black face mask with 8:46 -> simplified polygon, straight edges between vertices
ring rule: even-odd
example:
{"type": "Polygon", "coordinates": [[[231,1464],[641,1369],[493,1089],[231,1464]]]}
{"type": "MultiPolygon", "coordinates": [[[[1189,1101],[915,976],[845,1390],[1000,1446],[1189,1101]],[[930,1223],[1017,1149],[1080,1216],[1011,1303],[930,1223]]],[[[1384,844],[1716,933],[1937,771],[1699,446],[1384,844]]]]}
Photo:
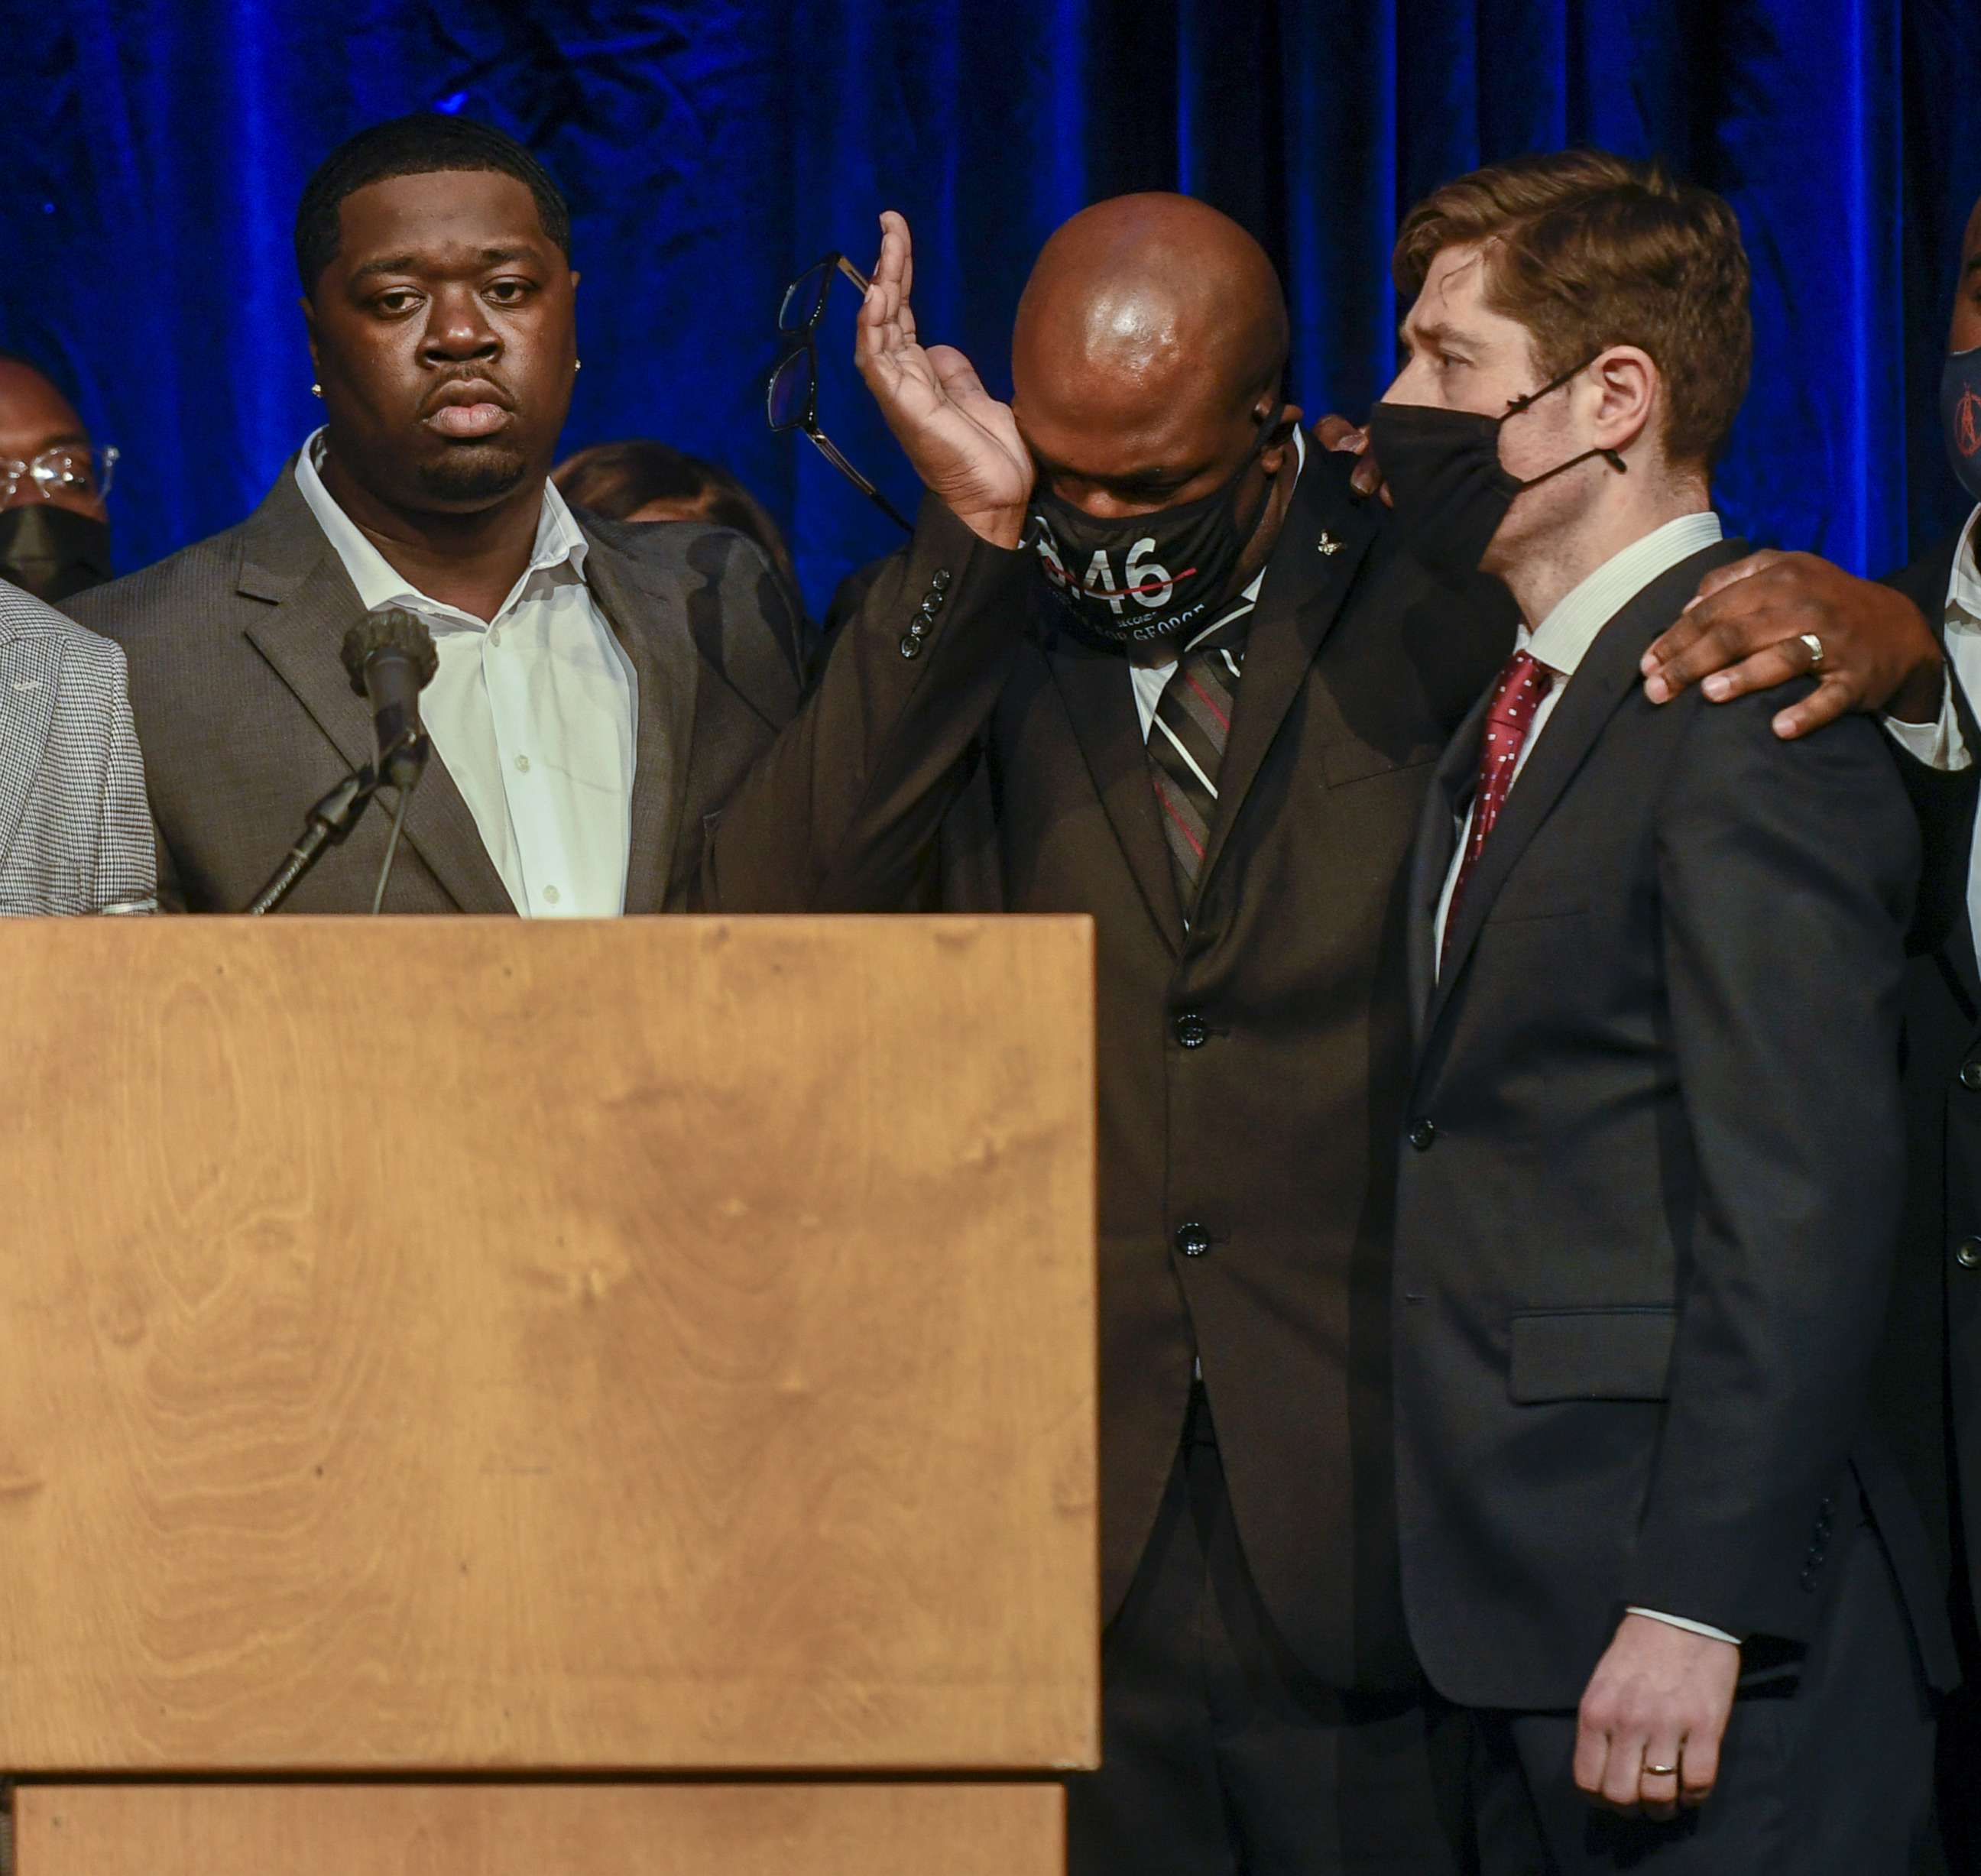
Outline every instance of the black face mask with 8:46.
{"type": "Polygon", "coordinates": [[[1034,496],[1028,531],[1049,584],[1084,636],[1123,646],[1168,638],[1203,624],[1213,608],[1225,598],[1257,517],[1241,526],[1237,509],[1240,487],[1278,424],[1278,407],[1264,423],[1244,463],[1217,489],[1191,502],[1127,517],[1097,518],[1050,492],[1034,496]]]}

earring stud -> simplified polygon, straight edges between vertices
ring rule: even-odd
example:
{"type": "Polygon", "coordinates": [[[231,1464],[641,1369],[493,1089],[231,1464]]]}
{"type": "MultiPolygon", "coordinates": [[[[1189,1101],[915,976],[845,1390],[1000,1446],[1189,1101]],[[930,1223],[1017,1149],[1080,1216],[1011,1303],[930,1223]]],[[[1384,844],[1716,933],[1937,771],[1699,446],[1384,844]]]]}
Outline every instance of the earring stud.
{"type": "Polygon", "coordinates": [[[323,394],[320,383],[313,382],[310,387],[311,394],[320,399],[323,394]]]}

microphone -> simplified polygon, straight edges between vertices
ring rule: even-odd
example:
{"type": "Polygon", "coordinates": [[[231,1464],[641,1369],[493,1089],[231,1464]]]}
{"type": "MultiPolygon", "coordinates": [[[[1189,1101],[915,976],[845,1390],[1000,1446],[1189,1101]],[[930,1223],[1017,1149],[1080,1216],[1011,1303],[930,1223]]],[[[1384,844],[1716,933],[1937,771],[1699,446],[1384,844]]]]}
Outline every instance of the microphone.
{"type": "Polygon", "coordinates": [[[419,780],[430,747],[419,718],[418,692],[433,679],[438,667],[438,653],[426,624],[403,607],[386,606],[375,608],[346,634],[341,654],[355,693],[369,701],[373,713],[375,773],[379,782],[405,792],[419,780]]]}

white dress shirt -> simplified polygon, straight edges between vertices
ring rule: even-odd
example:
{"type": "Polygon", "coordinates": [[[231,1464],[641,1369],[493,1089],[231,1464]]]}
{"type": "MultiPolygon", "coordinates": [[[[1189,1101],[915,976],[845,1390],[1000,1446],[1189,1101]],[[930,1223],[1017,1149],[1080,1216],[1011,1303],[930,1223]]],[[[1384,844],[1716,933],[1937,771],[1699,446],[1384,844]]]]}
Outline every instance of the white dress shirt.
{"type": "Polygon", "coordinates": [[[387,562],[330,495],[318,469],[325,434],[319,429],[300,452],[295,474],[300,491],[342,562],[366,610],[393,603],[418,613],[433,632],[439,670],[421,697],[421,717],[436,751],[470,810],[486,850],[518,912],[527,916],[614,916],[624,910],[638,703],[636,673],[590,592],[583,570],[588,545],[561,495],[547,482],[531,560],[491,620],[486,622],[421,593],[387,562]]]}
{"type": "MultiPolygon", "coordinates": [[[[1981,700],[1981,567],[1977,567],[1976,551],[1981,541],[1981,507],[1970,516],[1958,543],[1943,605],[1943,647],[1953,675],[1970,700],[1981,700]]],[[[1889,731],[1919,760],[1937,769],[1954,772],[1969,767],[1974,757],[1965,744],[1949,684],[1937,723],[1917,726],[1886,719],[1889,731]]],[[[1981,964],[1981,819],[1976,819],[1976,841],[1970,862],[1966,900],[1972,932],[1977,946],[1977,964],[1981,964]]]]}
{"type": "MultiPolygon", "coordinates": [[[[1517,645],[1554,674],[1554,681],[1540,703],[1516,763],[1508,798],[1561,695],[1600,633],[1616,615],[1650,584],[1674,566],[1723,537],[1719,517],[1709,511],[1676,517],[1622,550],[1579,584],[1530,631],[1523,622],[1517,634],[1517,645]]],[[[1435,956],[1440,960],[1450,902],[1469,838],[1473,807],[1469,799],[1459,820],[1457,844],[1441,896],[1434,927],[1435,956]]],[[[1633,1605],[1626,1612],[1738,1646],[1738,1638],[1701,1622],[1633,1605]]]]}

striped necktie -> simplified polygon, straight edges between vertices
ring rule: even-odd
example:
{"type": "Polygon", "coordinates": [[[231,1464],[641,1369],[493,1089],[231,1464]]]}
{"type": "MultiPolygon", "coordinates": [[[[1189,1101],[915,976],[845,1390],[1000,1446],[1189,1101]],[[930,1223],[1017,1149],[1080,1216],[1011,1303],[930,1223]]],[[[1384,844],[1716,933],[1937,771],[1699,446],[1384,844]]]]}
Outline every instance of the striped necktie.
{"type": "Polygon", "coordinates": [[[1247,597],[1197,635],[1185,649],[1157,700],[1147,742],[1151,776],[1161,814],[1180,907],[1187,921],[1192,910],[1217,797],[1217,780],[1227,744],[1254,600],[1247,597]]]}

